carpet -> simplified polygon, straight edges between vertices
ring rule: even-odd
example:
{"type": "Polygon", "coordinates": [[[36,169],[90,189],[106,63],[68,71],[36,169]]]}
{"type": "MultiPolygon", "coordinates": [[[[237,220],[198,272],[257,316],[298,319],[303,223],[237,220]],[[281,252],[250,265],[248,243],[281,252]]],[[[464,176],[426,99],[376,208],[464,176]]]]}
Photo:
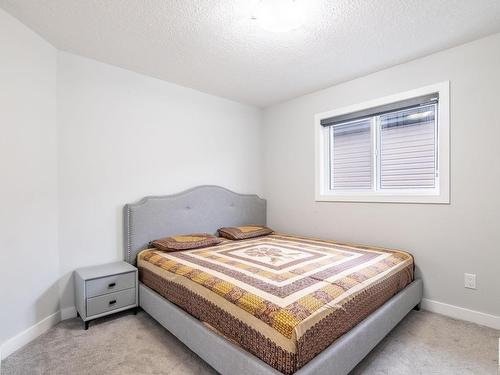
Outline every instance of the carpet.
{"type": "MultiPolygon", "coordinates": [[[[136,374],[201,375],[216,374],[216,372],[142,310],[138,315],[126,312],[92,322],[88,331],[84,331],[82,320],[75,318],[61,322],[40,337],[2,361],[1,375],[51,374],[55,375],[100,374],[121,375],[136,374]]],[[[498,374],[498,343],[499,331],[423,311],[413,311],[352,371],[351,375],[400,375],[404,374],[447,375],[479,375],[498,374]]]]}

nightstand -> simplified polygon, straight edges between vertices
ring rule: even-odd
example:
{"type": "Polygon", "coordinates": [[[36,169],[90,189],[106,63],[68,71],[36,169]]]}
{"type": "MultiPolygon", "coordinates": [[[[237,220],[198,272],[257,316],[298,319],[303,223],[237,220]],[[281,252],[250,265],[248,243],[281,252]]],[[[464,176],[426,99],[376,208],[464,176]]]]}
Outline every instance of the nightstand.
{"type": "Polygon", "coordinates": [[[125,310],[134,308],[136,314],[138,303],[138,269],[128,263],[122,261],[113,263],[76,269],[75,272],[75,290],[76,308],[79,315],[84,321],[86,331],[91,320],[125,310]]]}

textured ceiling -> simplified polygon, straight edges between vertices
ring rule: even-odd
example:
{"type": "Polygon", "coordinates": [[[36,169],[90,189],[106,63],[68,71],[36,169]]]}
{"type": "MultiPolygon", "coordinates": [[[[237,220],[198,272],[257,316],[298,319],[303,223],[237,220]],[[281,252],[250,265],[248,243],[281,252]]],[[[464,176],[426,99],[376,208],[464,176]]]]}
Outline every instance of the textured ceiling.
{"type": "Polygon", "coordinates": [[[263,107],[449,47],[500,31],[500,0],[306,0],[308,8],[305,24],[298,29],[284,33],[274,33],[262,30],[251,17],[254,0],[0,0],[0,6],[47,39],[57,48],[206,92],[263,107]]]}

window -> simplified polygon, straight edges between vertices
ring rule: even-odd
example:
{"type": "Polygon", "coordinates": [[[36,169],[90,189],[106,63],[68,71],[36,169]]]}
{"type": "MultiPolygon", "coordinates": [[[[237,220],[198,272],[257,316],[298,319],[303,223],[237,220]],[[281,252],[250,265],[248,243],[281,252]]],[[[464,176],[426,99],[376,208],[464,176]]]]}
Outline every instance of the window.
{"type": "Polygon", "coordinates": [[[448,82],[369,102],[317,115],[316,120],[317,135],[316,140],[316,200],[321,201],[400,202],[419,203],[449,203],[448,158],[449,131],[448,114],[448,82]]]}

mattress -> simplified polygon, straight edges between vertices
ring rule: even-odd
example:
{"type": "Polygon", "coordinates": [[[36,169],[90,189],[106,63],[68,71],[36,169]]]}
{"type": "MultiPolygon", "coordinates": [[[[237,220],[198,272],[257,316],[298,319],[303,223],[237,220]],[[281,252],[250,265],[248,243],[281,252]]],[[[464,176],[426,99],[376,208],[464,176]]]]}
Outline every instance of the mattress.
{"type": "Polygon", "coordinates": [[[277,234],[252,239],[236,241],[228,240],[217,246],[178,252],[164,252],[149,248],[138,254],[139,277],[144,284],[224,336],[284,374],[290,374],[296,371],[397,293],[413,280],[413,258],[409,253],[395,250],[337,243],[330,241],[277,234]]]}

